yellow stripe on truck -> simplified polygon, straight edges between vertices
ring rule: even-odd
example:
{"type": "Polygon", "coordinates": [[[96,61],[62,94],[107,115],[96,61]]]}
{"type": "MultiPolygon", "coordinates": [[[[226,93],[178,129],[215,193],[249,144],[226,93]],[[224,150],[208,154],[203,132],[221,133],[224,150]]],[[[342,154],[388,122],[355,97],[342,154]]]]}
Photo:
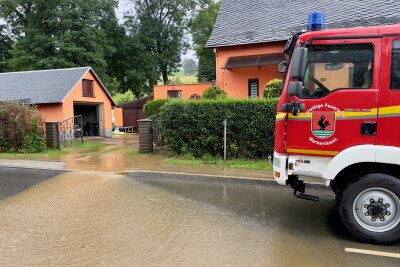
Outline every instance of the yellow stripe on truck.
{"type": "Polygon", "coordinates": [[[338,151],[334,151],[316,150],[311,150],[301,149],[287,148],[287,152],[290,153],[308,154],[316,155],[331,156],[335,156],[340,153],[338,151]]]}
{"type": "Polygon", "coordinates": [[[400,114],[400,106],[392,106],[390,107],[383,107],[379,109],[379,114],[380,116],[389,115],[393,115],[400,114]]]}
{"type": "Polygon", "coordinates": [[[276,120],[282,120],[286,119],[286,117],[287,113],[278,113],[276,116],[276,120]]]}

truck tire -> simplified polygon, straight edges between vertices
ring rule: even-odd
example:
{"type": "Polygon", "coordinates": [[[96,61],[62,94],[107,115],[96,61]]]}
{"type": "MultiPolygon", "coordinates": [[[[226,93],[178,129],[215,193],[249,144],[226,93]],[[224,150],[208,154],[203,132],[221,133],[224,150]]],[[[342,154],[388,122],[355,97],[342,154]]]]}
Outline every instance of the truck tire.
{"type": "Polygon", "coordinates": [[[364,174],[355,179],[341,188],[338,199],[338,205],[339,215],[343,223],[349,232],[359,239],[365,242],[381,244],[390,244],[400,240],[400,179],[388,174],[380,173],[371,173],[369,174],[364,174]]]}

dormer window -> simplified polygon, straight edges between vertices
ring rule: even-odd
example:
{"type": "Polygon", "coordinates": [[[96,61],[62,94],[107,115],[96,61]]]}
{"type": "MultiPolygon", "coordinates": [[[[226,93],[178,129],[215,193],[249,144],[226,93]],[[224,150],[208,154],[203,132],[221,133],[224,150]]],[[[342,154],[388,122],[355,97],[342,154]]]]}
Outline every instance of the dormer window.
{"type": "Polygon", "coordinates": [[[93,82],[92,80],[82,80],[83,96],[84,97],[94,97],[93,82]]]}

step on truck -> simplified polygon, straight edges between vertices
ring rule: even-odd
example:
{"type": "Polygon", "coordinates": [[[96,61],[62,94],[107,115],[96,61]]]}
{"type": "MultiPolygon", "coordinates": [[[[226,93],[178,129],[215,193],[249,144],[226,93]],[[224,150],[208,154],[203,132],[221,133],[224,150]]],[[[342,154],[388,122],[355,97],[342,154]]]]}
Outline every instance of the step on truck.
{"type": "Polygon", "coordinates": [[[335,192],[339,215],[346,229],[361,241],[384,244],[400,241],[400,25],[328,30],[324,29],[324,14],[314,12],[310,17],[308,30],[296,34],[288,41],[285,52],[288,61],[279,64],[280,72],[285,73],[282,94],[277,108],[274,165],[274,178],[280,185],[291,185],[297,198],[318,201],[318,197],[305,194],[305,186],[300,177],[319,177],[335,192]]]}

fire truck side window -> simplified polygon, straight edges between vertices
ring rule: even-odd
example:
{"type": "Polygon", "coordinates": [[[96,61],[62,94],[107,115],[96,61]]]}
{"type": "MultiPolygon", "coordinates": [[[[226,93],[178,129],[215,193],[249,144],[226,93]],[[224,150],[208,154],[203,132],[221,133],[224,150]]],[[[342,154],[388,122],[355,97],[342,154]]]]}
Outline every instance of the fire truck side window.
{"type": "Polygon", "coordinates": [[[369,44],[358,44],[354,45],[337,45],[313,46],[309,47],[308,59],[306,76],[304,82],[304,87],[299,98],[321,98],[331,93],[336,90],[343,89],[367,89],[371,88],[373,80],[373,67],[374,53],[373,46],[369,44]]]}
{"type": "Polygon", "coordinates": [[[393,42],[392,51],[392,57],[391,76],[391,86],[390,88],[394,90],[400,90],[400,40],[397,40],[393,42]]]}

